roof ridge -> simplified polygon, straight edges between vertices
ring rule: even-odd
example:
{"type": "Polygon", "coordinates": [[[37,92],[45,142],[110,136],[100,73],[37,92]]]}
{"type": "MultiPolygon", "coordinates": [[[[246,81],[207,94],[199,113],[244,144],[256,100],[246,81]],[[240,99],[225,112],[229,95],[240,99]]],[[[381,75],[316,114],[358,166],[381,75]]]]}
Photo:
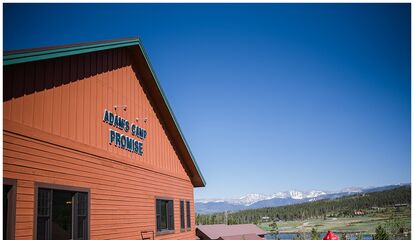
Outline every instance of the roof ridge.
{"type": "Polygon", "coordinates": [[[38,48],[30,50],[21,50],[15,51],[11,54],[5,55],[3,57],[3,66],[21,63],[43,60],[74,55],[117,48],[131,46],[135,45],[139,45],[140,41],[139,38],[123,38],[125,39],[110,40],[98,41],[86,43],[81,43],[69,45],[62,45],[54,47],[46,48],[38,48]]]}
{"type": "Polygon", "coordinates": [[[92,41],[76,43],[68,44],[62,44],[50,46],[41,47],[29,48],[13,50],[4,51],[2,56],[7,56],[9,55],[26,53],[37,52],[42,51],[55,50],[74,47],[78,47],[91,45],[107,43],[112,43],[122,41],[138,40],[139,42],[139,37],[129,37],[125,38],[120,38],[104,40],[92,41]]]}

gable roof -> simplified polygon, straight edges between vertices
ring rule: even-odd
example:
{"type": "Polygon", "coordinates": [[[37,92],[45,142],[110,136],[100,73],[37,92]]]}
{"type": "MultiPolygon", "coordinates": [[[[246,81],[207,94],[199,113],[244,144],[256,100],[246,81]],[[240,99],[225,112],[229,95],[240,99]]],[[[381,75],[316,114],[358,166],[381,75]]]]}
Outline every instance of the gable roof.
{"type": "Polygon", "coordinates": [[[204,187],[206,183],[203,176],[179,126],[171,107],[167,100],[160,84],[139,38],[135,37],[133,38],[128,38],[91,42],[58,46],[9,51],[4,52],[3,57],[3,66],[49,59],[99,51],[117,48],[127,47],[132,52],[133,60],[142,74],[149,92],[162,116],[167,128],[173,139],[184,162],[189,169],[190,178],[194,187],[204,187]]]}

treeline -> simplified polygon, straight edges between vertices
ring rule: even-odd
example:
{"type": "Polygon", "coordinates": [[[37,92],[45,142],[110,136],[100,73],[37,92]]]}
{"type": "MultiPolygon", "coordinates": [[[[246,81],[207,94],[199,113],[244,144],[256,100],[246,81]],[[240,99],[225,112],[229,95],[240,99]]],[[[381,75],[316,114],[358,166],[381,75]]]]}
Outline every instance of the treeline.
{"type": "Polygon", "coordinates": [[[255,209],[244,210],[231,213],[224,213],[206,214],[204,215],[196,214],[196,224],[217,224],[224,223],[233,224],[258,223],[264,217],[268,217],[272,220],[281,220],[285,221],[296,220],[302,220],[312,218],[320,218],[344,216],[352,216],[356,210],[388,207],[393,206],[396,204],[411,204],[411,186],[404,186],[395,189],[378,192],[367,193],[344,197],[336,199],[326,200],[320,200],[306,203],[276,207],[270,207],[255,209]]]}

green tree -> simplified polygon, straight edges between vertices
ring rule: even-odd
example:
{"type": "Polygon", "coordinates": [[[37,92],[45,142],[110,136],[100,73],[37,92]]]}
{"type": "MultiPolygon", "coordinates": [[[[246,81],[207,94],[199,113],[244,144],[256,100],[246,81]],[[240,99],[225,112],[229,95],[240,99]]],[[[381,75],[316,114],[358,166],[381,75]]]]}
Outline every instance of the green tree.
{"type": "Polygon", "coordinates": [[[404,232],[405,227],[403,221],[400,219],[394,219],[387,221],[385,225],[385,230],[386,228],[387,233],[389,233],[391,237],[396,237],[402,235],[404,232]]]}
{"type": "Polygon", "coordinates": [[[386,231],[385,228],[383,228],[380,224],[376,229],[375,231],[374,240],[389,240],[389,236],[386,231]]]}
{"type": "Polygon", "coordinates": [[[319,235],[317,231],[317,229],[313,228],[312,227],[311,234],[311,240],[319,240],[320,239],[319,235]]]}
{"type": "Polygon", "coordinates": [[[275,239],[280,239],[277,237],[279,233],[277,224],[274,220],[271,224],[269,224],[270,229],[271,227],[270,232],[271,236],[275,239]]]}

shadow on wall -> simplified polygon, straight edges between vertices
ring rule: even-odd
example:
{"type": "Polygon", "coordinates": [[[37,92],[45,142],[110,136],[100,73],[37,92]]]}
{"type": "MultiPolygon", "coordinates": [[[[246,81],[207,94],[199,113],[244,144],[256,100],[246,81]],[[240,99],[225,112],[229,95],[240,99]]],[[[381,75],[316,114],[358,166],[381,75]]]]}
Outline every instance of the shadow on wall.
{"type": "Polygon", "coordinates": [[[6,101],[24,96],[70,83],[130,65],[127,54],[125,54],[125,49],[115,49],[57,58],[12,65],[4,66],[4,73],[3,78],[4,80],[3,101],[6,101]]]}

